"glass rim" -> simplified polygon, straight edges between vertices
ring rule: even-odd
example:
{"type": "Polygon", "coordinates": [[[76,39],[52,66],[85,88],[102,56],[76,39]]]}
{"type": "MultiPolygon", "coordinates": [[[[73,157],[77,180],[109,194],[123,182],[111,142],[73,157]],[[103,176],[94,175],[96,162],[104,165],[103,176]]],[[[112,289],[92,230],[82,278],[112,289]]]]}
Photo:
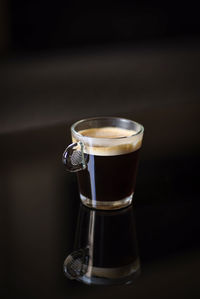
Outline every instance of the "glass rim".
{"type": "Polygon", "coordinates": [[[73,136],[73,134],[76,136],[80,139],[91,140],[106,140],[104,141],[113,140],[122,140],[132,138],[144,132],[144,128],[143,125],[137,122],[126,118],[120,117],[102,116],[100,117],[94,117],[82,119],[78,121],[76,121],[73,125],[72,123],[71,130],[73,136]],[[98,120],[102,120],[104,119],[108,119],[106,120],[113,119],[120,120],[126,122],[130,122],[135,124],[139,126],[139,131],[129,136],[116,137],[112,138],[103,138],[86,136],[81,134],[76,131],[75,127],[78,125],[87,121],[98,120]]]}

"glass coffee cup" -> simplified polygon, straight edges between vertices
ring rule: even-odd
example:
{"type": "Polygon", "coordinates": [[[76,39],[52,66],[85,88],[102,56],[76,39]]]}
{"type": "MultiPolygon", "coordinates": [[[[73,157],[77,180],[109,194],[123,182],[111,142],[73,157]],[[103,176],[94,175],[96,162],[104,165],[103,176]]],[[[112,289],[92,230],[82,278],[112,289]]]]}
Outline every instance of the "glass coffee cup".
{"type": "Polygon", "coordinates": [[[91,208],[109,210],[122,208],[131,204],[135,189],[136,176],[138,165],[140,148],[141,150],[144,129],[142,125],[134,121],[123,118],[113,117],[97,117],[78,121],[72,125],[71,129],[72,141],[74,142],[67,147],[63,154],[63,162],[66,166],[66,170],[77,173],[80,197],[83,204],[91,208]]]}

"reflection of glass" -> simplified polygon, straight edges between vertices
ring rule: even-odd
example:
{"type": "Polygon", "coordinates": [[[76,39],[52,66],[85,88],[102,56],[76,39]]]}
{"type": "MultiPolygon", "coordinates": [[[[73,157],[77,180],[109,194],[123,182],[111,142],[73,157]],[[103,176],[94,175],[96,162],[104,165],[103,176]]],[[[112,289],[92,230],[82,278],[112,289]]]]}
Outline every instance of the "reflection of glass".
{"type": "Polygon", "coordinates": [[[137,245],[134,216],[132,206],[119,210],[111,211],[93,210],[86,207],[81,204],[77,226],[74,248],[75,251],[67,257],[64,263],[64,272],[68,278],[77,280],[89,284],[108,284],[131,283],[137,274],[139,273],[140,267],[137,245]]]}
{"type": "Polygon", "coordinates": [[[67,147],[63,154],[63,161],[66,166],[66,169],[73,172],[77,172],[77,176],[79,185],[80,197],[83,203],[87,206],[92,208],[109,210],[112,209],[119,209],[127,206],[131,204],[133,195],[135,190],[135,183],[140,150],[142,143],[144,129],[142,125],[131,120],[113,117],[99,117],[82,120],[77,122],[71,127],[71,131],[73,143],[67,147]]]}

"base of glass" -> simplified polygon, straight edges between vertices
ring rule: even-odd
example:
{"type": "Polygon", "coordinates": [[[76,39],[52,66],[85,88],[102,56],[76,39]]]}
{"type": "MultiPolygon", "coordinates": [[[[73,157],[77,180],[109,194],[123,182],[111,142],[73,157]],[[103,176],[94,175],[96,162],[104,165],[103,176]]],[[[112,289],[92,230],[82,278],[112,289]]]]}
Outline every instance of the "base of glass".
{"type": "Polygon", "coordinates": [[[89,267],[87,272],[85,275],[75,278],[79,281],[89,285],[93,284],[96,285],[108,285],[127,284],[131,284],[140,273],[140,263],[138,258],[134,263],[120,267],[114,268],[107,268],[89,267]]]}
{"type": "Polygon", "coordinates": [[[80,198],[83,204],[86,206],[90,208],[106,210],[111,210],[120,209],[128,206],[132,203],[133,193],[129,196],[123,199],[115,201],[98,201],[92,200],[86,197],[80,193],[80,198]]]}

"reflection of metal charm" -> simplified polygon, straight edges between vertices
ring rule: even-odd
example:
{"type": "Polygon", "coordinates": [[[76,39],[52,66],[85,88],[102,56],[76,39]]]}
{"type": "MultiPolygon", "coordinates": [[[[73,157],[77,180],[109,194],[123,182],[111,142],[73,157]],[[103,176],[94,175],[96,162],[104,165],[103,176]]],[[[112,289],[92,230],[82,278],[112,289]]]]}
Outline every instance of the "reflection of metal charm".
{"type": "Polygon", "coordinates": [[[64,263],[64,272],[67,277],[71,279],[77,279],[77,278],[82,276],[87,272],[89,257],[89,252],[88,248],[84,249],[80,249],[77,251],[72,252],[66,259],[64,263]]]}

